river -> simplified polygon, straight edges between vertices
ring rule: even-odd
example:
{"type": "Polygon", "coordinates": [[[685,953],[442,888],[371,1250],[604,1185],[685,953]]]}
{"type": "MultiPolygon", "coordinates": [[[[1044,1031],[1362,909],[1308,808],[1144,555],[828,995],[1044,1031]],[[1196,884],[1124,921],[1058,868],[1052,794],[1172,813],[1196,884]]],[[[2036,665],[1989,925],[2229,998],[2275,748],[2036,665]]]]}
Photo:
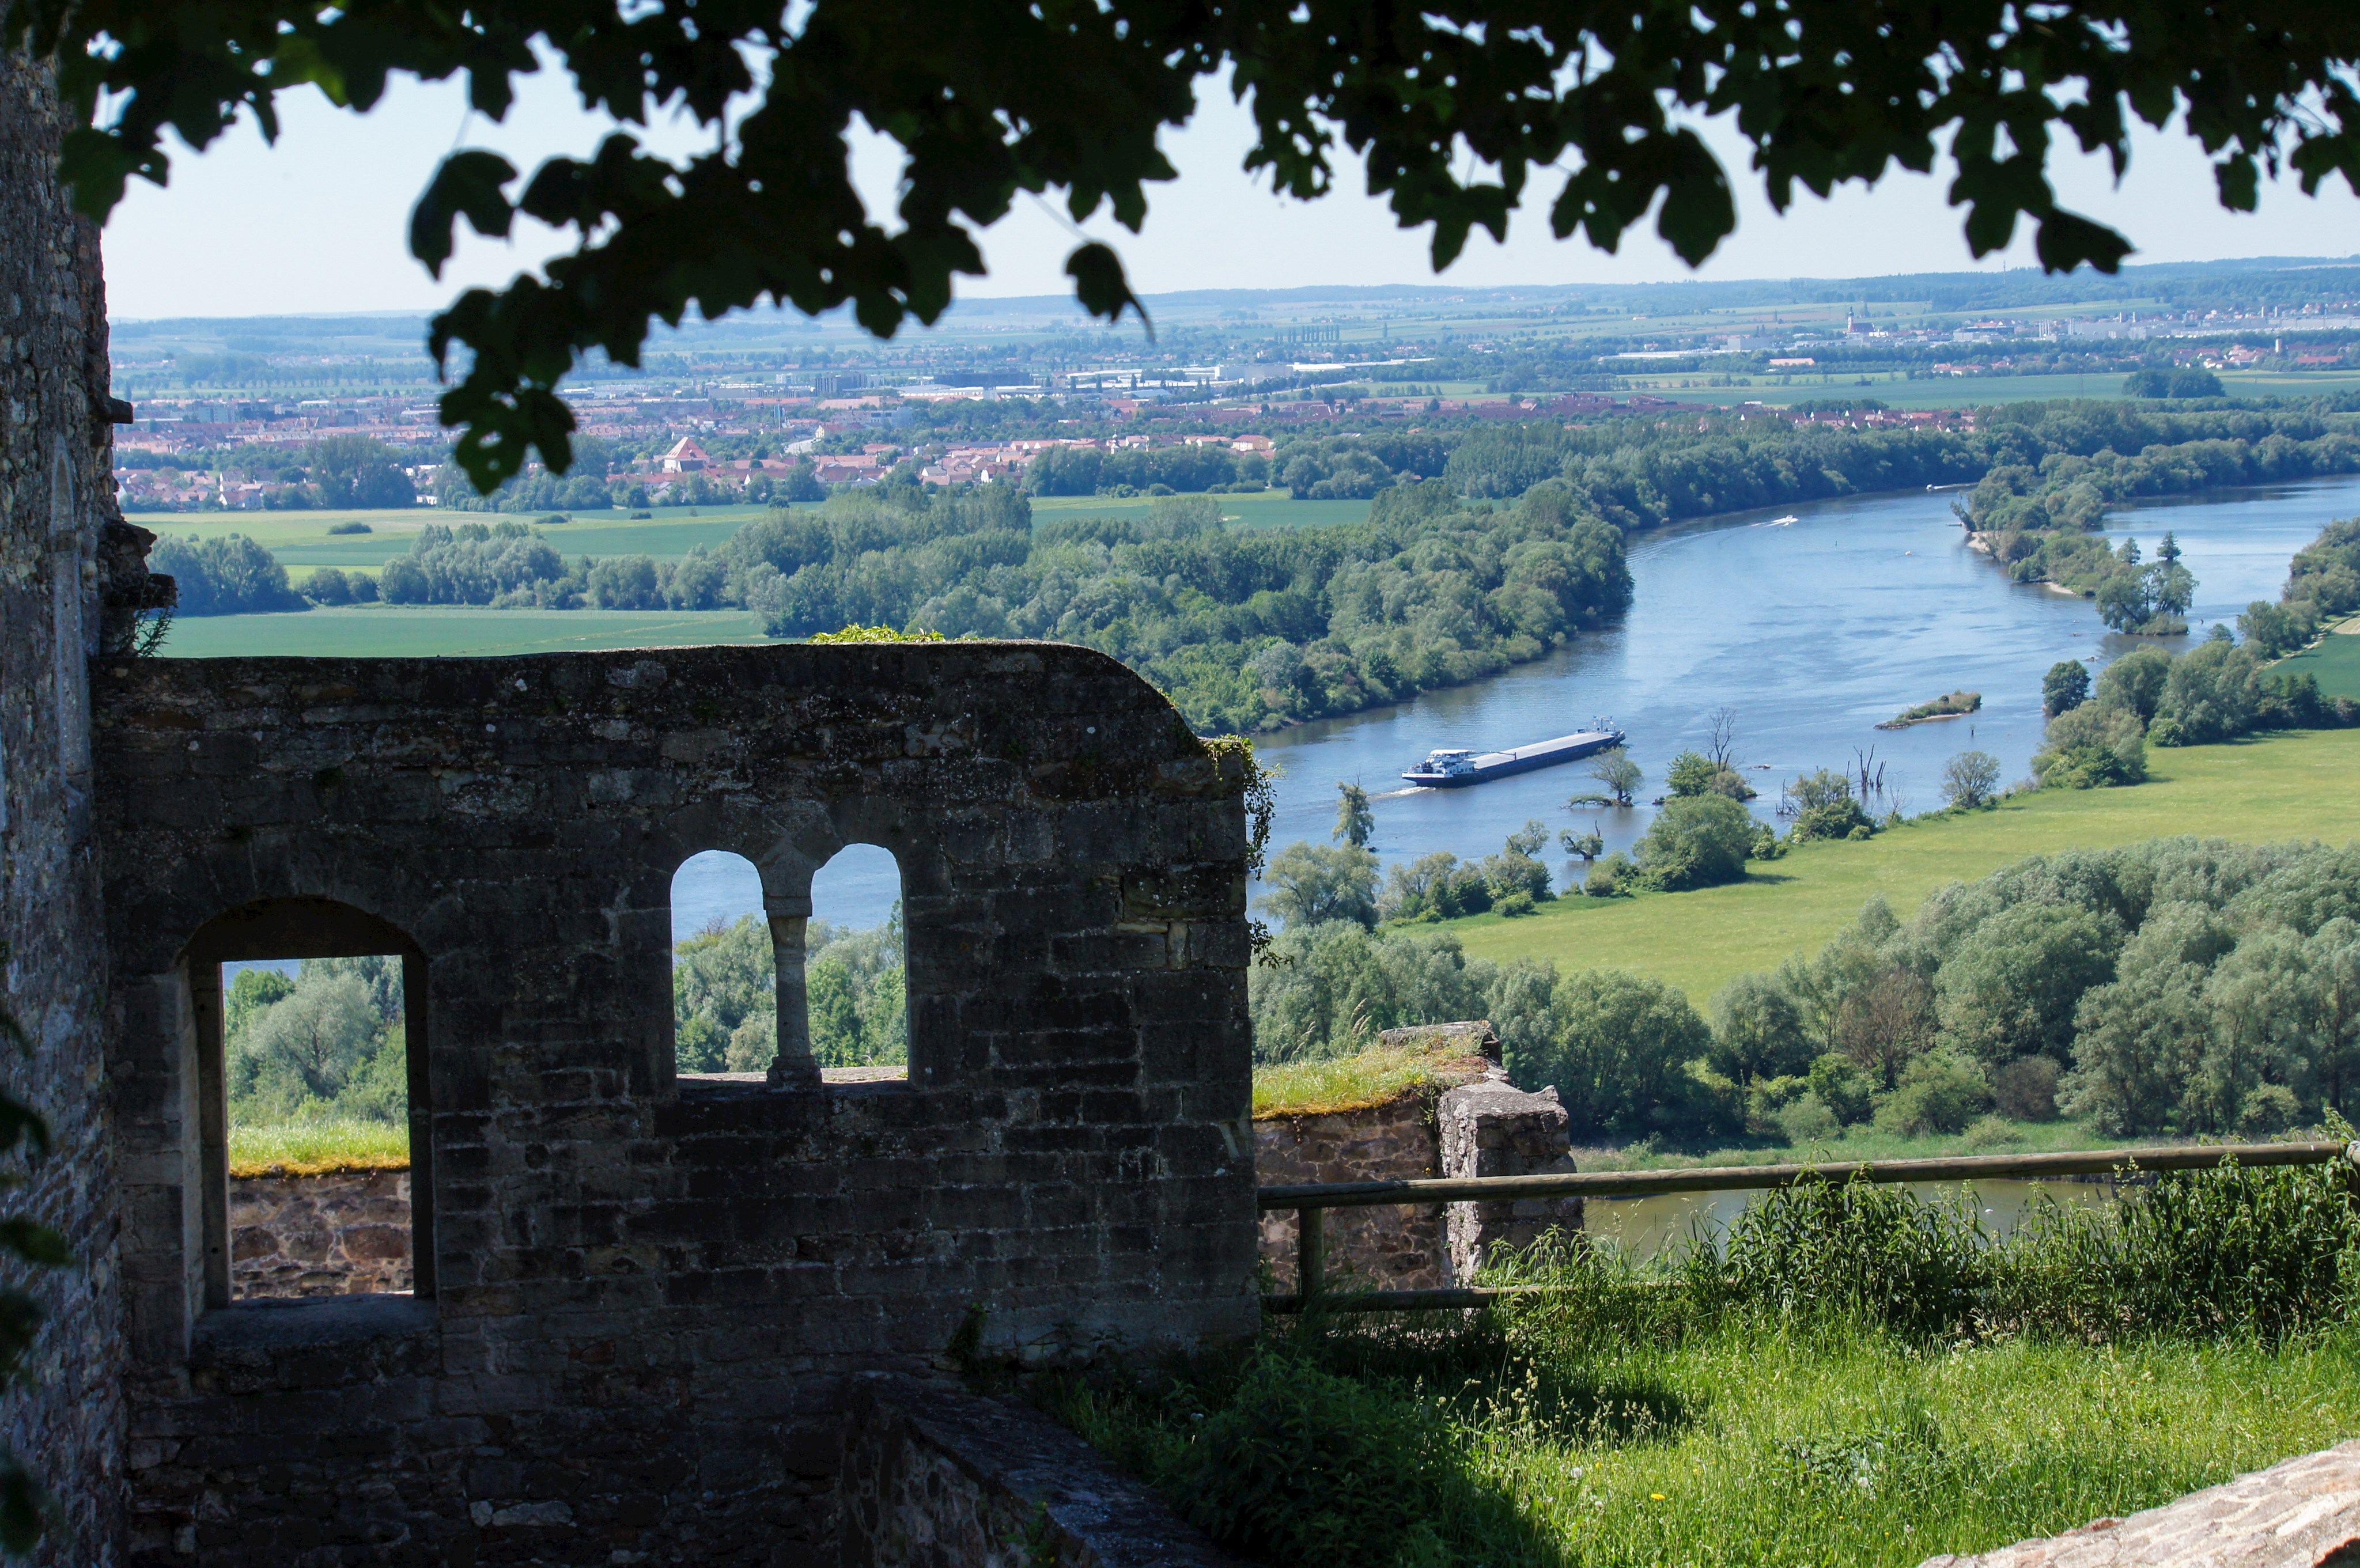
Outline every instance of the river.
{"type": "MultiPolygon", "coordinates": [[[[1817,767],[1844,767],[1873,748],[1892,802],[1913,813],[1937,808],[1942,764],[1971,746],[1996,754],[2008,781],[2025,777],[2040,735],[2040,677],[2059,659],[2081,658],[2094,669],[2142,641],[2108,634],[2087,602],[2013,583],[1965,544],[1949,491],[1867,495],[1714,517],[1636,535],[1629,543],[1635,599],[1623,618],[1541,659],[1474,684],[1260,738],[1261,755],[1283,768],[1273,848],[1298,839],[1328,842],[1338,779],[1357,782],[1376,797],[1374,848],[1388,866],[1444,849],[1467,858],[1491,853],[1529,819],[1557,828],[1596,826],[1611,848],[1625,848],[1645,831],[1650,810],[1568,812],[1566,799],[1592,786],[1579,763],[1460,790],[1401,790],[1397,775],[1436,746],[1504,747],[1568,733],[1605,715],[1627,732],[1652,799],[1674,754],[1705,740],[1716,708],[1738,710],[1737,754],[1762,795],[1754,809],[1769,821],[1783,780],[1817,767]],[[1875,724],[1955,688],[1982,691],[1983,709],[1972,716],[1880,733],[1875,724]]],[[[2114,517],[2108,535],[2136,537],[2149,558],[2166,528],[2175,533],[2198,583],[2191,636],[2278,593],[2289,557],[2333,518],[2360,514],[2360,476],[2154,502],[2114,517]]],[[[814,885],[816,913],[854,925],[878,924],[898,896],[898,877],[882,849],[848,850],[814,885]]],[[[676,882],[674,925],[679,933],[760,907],[750,867],[718,855],[692,861],[676,882]]]]}

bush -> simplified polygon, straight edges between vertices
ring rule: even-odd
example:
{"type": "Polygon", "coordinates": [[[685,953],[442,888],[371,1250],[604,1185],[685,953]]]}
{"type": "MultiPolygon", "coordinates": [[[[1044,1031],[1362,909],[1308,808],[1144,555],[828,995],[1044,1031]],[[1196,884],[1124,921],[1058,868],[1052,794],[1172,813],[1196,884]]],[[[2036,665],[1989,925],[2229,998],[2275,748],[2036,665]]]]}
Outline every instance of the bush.
{"type": "MultiPolygon", "coordinates": [[[[2045,787],[2083,789],[2135,785],[2146,779],[2145,735],[2136,714],[2096,702],[2071,710],[2049,722],[2042,749],[2032,758],[2033,772],[2045,787]]],[[[2164,744],[2160,727],[2156,737],[2164,744]]]]}
{"type": "Polygon", "coordinates": [[[2052,1121],[2058,1114],[2057,1091],[2064,1070],[2051,1056],[2027,1056],[2007,1063],[1991,1074],[1994,1102],[2001,1115],[2016,1121],[2052,1121]]]}
{"type": "Polygon", "coordinates": [[[1872,1112],[1874,1083],[1850,1058],[1836,1052],[1827,1052],[1813,1060],[1808,1074],[1811,1096],[1829,1111],[1839,1125],[1852,1125],[1867,1120],[1872,1112]]]}
{"type": "Polygon", "coordinates": [[[1976,1115],[1990,1106],[1991,1095],[1983,1073],[1971,1062],[1938,1051],[1913,1060],[1903,1072],[1900,1083],[1875,1110],[1874,1122],[1880,1129],[1907,1136],[1950,1135],[1962,1132],[1976,1115]]]}
{"type": "Polygon", "coordinates": [[[1661,890],[1680,890],[1742,881],[1756,826],[1743,807],[1721,794],[1710,793],[1667,800],[1637,847],[1636,860],[1646,886],[1661,890]]]}
{"type": "Polygon", "coordinates": [[[1999,1149],[2021,1145],[2027,1140],[2021,1129],[2003,1116],[1988,1115],[1979,1118],[1967,1127],[1962,1140],[1966,1148],[1978,1150],[1999,1149]]]}
{"type": "Polygon", "coordinates": [[[330,525],[325,531],[332,536],[366,535],[373,533],[372,526],[366,522],[355,520],[345,520],[330,525]]]}
{"type": "Polygon", "coordinates": [[[1362,1381],[1336,1375],[1266,1345],[1249,1363],[1232,1395],[1200,1422],[1165,1486],[1191,1521],[1229,1550],[1257,1561],[1314,1568],[1356,1568],[1401,1561],[1414,1539],[1428,1537],[1442,1480],[1448,1471],[1445,1435],[1423,1405],[1393,1399],[1362,1381]]]}
{"type": "Polygon", "coordinates": [[[2167,746],[2215,744],[2246,733],[2253,727],[2259,695],[2258,663],[2252,652],[2223,640],[2210,639],[2171,663],[2164,690],[2156,710],[2155,743],[2167,746]]]}
{"type": "Polygon", "coordinates": [[[1616,850],[1590,866],[1585,877],[1582,890],[1586,896],[1599,898],[1627,896],[1640,885],[1638,867],[1625,853],[1616,850]]]}
{"type": "Polygon", "coordinates": [[[1873,825],[1853,796],[1850,779],[1843,774],[1822,768],[1790,781],[1784,789],[1784,809],[1796,819],[1789,836],[1797,844],[1822,839],[1844,839],[1874,833],[1873,825]]]}

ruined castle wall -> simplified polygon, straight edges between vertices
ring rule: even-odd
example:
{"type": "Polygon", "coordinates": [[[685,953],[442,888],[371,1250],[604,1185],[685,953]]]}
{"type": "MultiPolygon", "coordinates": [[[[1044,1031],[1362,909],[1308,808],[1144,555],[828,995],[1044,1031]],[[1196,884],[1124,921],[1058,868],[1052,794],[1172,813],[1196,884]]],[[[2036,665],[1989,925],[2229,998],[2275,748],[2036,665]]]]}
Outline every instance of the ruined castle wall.
{"type": "Polygon", "coordinates": [[[868,1369],[941,1378],[949,1346],[1043,1361],[1251,1334],[1256,1325],[1241,787],[1137,676],[1086,648],[978,643],[705,649],[476,660],[100,661],[99,791],[123,1092],[135,1550],[146,1563],[811,1561],[835,1553],[847,1377],[868,1369]],[[234,1301],[212,1251],[226,1224],[226,1168],[216,1147],[205,970],[222,955],[269,955],[355,920],[407,955],[410,999],[418,1295],[234,1301]],[[907,1081],[830,1085],[788,1068],[773,1082],[681,1081],[671,1060],[670,877],[692,853],[728,849],[758,866],[781,953],[799,947],[813,872],[855,840],[894,852],[905,888],[911,1065],[907,1081]]]}
{"type": "Polygon", "coordinates": [[[68,1238],[77,1263],[31,1281],[48,1320],[33,1354],[30,1386],[0,1396],[0,1439],[31,1465],[60,1504],[60,1521],[38,1560],[96,1565],[119,1561],[123,1426],[118,1281],[114,1254],[117,1220],[108,1147],[107,1082],[101,1026],[107,972],[91,818],[87,655],[96,645],[100,619],[99,532],[110,501],[111,428],[104,420],[105,327],[94,234],[72,216],[52,174],[64,122],[45,69],[0,51],[0,941],[7,943],[0,1005],[29,1038],[29,1056],[0,1042],[0,1082],[47,1119],[51,1151],[32,1167],[30,1184],[0,1201],[0,1211],[36,1215],[68,1238]]]}
{"type": "MultiPolygon", "coordinates": [[[[1442,1174],[1432,1094],[1410,1093],[1376,1106],[1339,1112],[1265,1117],[1253,1122],[1254,1160],[1261,1186],[1430,1178],[1442,1174]]],[[[1429,1204],[1340,1208],[1327,1212],[1324,1237],[1331,1289],[1430,1289],[1449,1283],[1443,1206],[1429,1204]]],[[[1273,1211],[1259,1215],[1259,1250],[1279,1292],[1297,1290],[1298,1217],[1293,1211],[1273,1211]]]]}

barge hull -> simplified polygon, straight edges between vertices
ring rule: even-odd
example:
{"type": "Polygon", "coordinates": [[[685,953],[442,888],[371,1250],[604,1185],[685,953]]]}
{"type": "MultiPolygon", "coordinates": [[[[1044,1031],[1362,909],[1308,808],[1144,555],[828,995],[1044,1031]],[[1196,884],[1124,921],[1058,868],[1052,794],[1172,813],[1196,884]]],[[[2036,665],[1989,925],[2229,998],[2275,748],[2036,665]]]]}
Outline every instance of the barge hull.
{"type": "Polygon", "coordinates": [[[1623,744],[1626,737],[1617,731],[1581,733],[1506,751],[1477,755],[1466,772],[1445,774],[1413,770],[1401,776],[1408,782],[1428,788],[1461,788],[1581,759],[1623,744]]]}

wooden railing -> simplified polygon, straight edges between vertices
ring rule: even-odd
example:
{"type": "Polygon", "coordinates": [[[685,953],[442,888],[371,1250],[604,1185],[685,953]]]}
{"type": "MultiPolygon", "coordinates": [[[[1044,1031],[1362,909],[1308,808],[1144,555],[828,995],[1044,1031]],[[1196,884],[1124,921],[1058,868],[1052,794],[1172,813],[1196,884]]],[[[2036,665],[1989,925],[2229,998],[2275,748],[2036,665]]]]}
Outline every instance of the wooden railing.
{"type": "Polygon", "coordinates": [[[1298,1291],[1263,1297],[1266,1311],[1295,1313],[1314,1303],[1322,1311],[1378,1312],[1476,1306],[1497,1297],[1546,1287],[1470,1288],[1336,1292],[1327,1290],[1323,1214],[1329,1208],[1568,1197],[1628,1197],[1678,1192],[1775,1189],[1802,1181],[1941,1182],[1996,1179],[2040,1179],[2103,1174],[2134,1168],[2140,1172],[2212,1169],[2231,1161],[2245,1167],[2277,1167],[2345,1162],[2355,1203],[2360,1204],[2360,1143],[2313,1142],[2163,1147],[1896,1160],[1696,1168],[1651,1171],[1601,1171],[1517,1176],[1428,1179],[1266,1186],[1257,1190],[1259,1211],[1295,1211],[1298,1216],[1298,1291]]]}

